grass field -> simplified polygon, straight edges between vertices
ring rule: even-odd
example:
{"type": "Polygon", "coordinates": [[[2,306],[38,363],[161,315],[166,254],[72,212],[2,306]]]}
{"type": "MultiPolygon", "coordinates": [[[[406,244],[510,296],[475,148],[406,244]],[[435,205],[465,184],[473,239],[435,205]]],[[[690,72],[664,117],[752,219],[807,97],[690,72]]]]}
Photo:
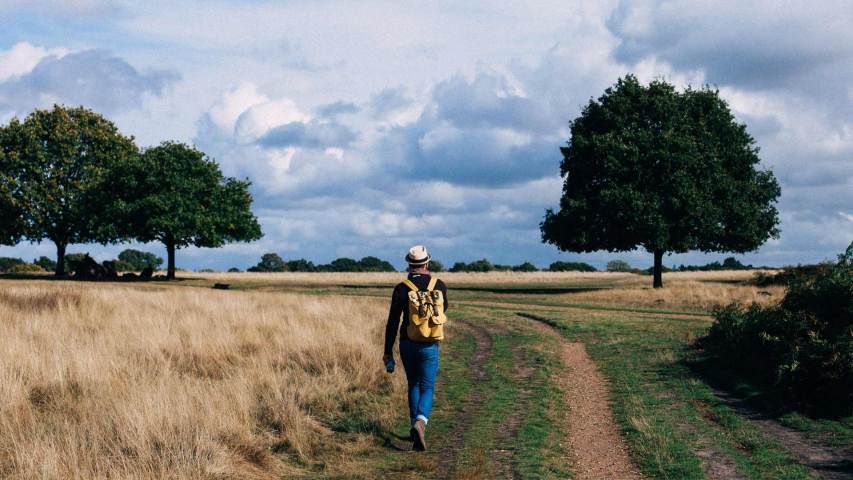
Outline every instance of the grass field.
{"type": "MultiPolygon", "coordinates": [[[[450,288],[450,324],[442,352],[435,408],[428,432],[430,452],[410,453],[403,372],[386,375],[381,363],[381,345],[390,289],[404,274],[184,274],[180,281],[118,284],[51,281],[44,278],[0,279],[0,478],[480,478],[596,478],[585,449],[578,448],[573,396],[581,394],[570,384],[582,371],[560,352],[575,344],[590,358],[601,377],[597,414],[612,417],[614,434],[625,447],[627,469],[651,478],[853,478],[853,418],[817,419],[773,407],[753,386],[739,384],[722,371],[710,376],[690,344],[710,326],[709,310],[718,303],[776,302],[784,292],[780,287],[758,288],[745,284],[750,272],[667,273],[663,290],[651,290],[649,277],[626,274],[535,273],[439,274],[450,288]],[[229,283],[230,290],[211,289],[215,283],[229,283]]],[[[587,432],[584,441],[594,445],[596,433],[587,432]]]]}

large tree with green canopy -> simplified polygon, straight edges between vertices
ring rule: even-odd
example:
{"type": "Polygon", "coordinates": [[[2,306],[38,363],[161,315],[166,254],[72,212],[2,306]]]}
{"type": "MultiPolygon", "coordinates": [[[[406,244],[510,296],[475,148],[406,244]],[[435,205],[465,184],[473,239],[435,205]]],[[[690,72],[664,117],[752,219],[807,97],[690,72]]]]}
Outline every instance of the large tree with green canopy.
{"type": "Polygon", "coordinates": [[[0,245],[16,245],[22,237],[24,232],[24,208],[22,196],[20,189],[20,164],[16,152],[4,152],[5,143],[2,138],[6,133],[6,129],[0,129],[0,245]]]}
{"type": "Polygon", "coordinates": [[[22,122],[15,118],[2,130],[2,149],[7,157],[13,158],[16,166],[15,200],[23,206],[23,224],[26,237],[32,241],[50,240],[56,245],[57,257],[55,275],[62,276],[65,272],[65,253],[67,245],[97,241],[104,243],[115,241],[118,237],[105,235],[110,229],[100,224],[107,219],[94,213],[102,200],[103,184],[108,172],[116,165],[126,162],[138,153],[132,138],[123,136],[114,124],[100,115],[83,107],[71,108],[57,105],[50,110],[35,110],[22,122]]]}
{"type": "Polygon", "coordinates": [[[115,220],[109,223],[118,227],[117,235],[126,238],[133,238],[143,242],[158,241],[165,245],[167,252],[167,279],[175,279],[175,250],[191,245],[199,247],[219,247],[229,242],[257,240],[262,236],[260,225],[251,210],[252,198],[248,190],[249,182],[223,176],[216,162],[197,149],[181,143],[165,142],[158,146],[147,149],[138,157],[133,159],[114,171],[109,185],[113,192],[113,200],[107,207],[106,215],[115,220]]]}
{"type": "Polygon", "coordinates": [[[662,287],[662,259],[664,254],[690,251],[743,253],[754,250],[770,238],[778,237],[778,213],[775,204],[780,194],[780,187],[771,171],[759,169],[759,150],[744,124],[738,122],[717,91],[706,87],[678,92],[672,84],[659,80],[644,85],[628,74],[596,100],[591,100],[571,125],[571,135],[567,146],[562,148],[561,176],[565,179],[559,211],[548,210],[541,225],[542,239],[564,251],[589,252],[598,250],[625,251],[642,248],[654,255],[654,288],[662,287]]]}

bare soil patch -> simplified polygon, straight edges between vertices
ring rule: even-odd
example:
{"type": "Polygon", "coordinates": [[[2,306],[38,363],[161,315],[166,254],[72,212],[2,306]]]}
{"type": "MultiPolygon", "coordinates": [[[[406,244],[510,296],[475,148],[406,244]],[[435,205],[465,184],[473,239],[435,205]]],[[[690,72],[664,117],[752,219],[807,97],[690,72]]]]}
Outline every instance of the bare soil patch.
{"type": "Polygon", "coordinates": [[[566,392],[566,404],[569,410],[566,440],[573,455],[576,478],[580,480],[615,479],[638,479],[643,478],[630,459],[627,446],[619,431],[610,408],[610,399],[605,380],[588,354],[583,343],[567,341],[551,327],[535,320],[529,319],[539,329],[546,333],[560,338],[562,359],[569,371],[558,380],[566,392]]]}

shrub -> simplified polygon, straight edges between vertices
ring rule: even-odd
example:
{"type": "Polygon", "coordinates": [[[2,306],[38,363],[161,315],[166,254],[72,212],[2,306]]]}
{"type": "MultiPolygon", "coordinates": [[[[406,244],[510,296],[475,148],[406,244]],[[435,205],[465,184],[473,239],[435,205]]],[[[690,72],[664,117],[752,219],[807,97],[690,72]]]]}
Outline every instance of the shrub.
{"type": "Polygon", "coordinates": [[[467,265],[467,271],[472,272],[488,272],[493,270],[494,266],[486,259],[483,259],[472,262],[467,265]]]}
{"type": "Polygon", "coordinates": [[[70,253],[65,255],[65,272],[68,273],[73,272],[78,264],[90,255],[87,253],[70,253]]]}
{"type": "Polygon", "coordinates": [[[722,263],[716,261],[703,265],[681,265],[674,270],[681,271],[708,271],[731,270],[749,270],[755,268],[751,265],[747,265],[742,263],[734,257],[726,257],[722,263]]]}
{"type": "Polygon", "coordinates": [[[9,272],[11,268],[17,265],[26,264],[23,260],[19,258],[0,257],[0,272],[9,272]]]}
{"type": "Polygon", "coordinates": [[[11,266],[6,272],[9,273],[19,273],[42,272],[46,271],[40,266],[35,264],[22,263],[11,266]]]}
{"type": "Polygon", "coordinates": [[[283,272],[287,270],[284,260],[277,253],[267,253],[262,256],[260,262],[255,266],[251,267],[246,271],[253,272],[283,272]]]}
{"type": "Polygon", "coordinates": [[[117,271],[140,271],[149,268],[156,271],[163,263],[163,258],[159,257],[152,253],[131,249],[124,249],[118,256],[118,260],[122,263],[119,265],[117,264],[117,271]]]}
{"type": "MultiPolygon", "coordinates": [[[[141,268],[137,268],[138,266],[123,260],[119,259],[112,261],[116,272],[132,272],[144,270],[146,267],[141,268]]],[[[150,267],[154,270],[156,270],[156,267],[152,266],[150,267]]]]}
{"type": "Polygon", "coordinates": [[[432,259],[434,260],[430,260],[429,267],[430,271],[435,273],[444,271],[444,267],[442,263],[440,261],[436,260],[432,259]]]}
{"type": "Polygon", "coordinates": [[[296,260],[292,260],[287,262],[287,270],[293,272],[313,272],[317,271],[317,267],[315,266],[313,262],[303,259],[298,259],[296,260]]]}
{"type": "Polygon", "coordinates": [[[530,262],[525,262],[513,267],[512,270],[518,272],[535,272],[539,271],[538,267],[530,262]]]}
{"type": "Polygon", "coordinates": [[[32,264],[38,265],[46,271],[55,271],[56,267],[56,262],[52,259],[46,256],[40,256],[39,258],[34,260],[32,264]]]}
{"type": "Polygon", "coordinates": [[[373,256],[367,256],[357,261],[353,259],[345,257],[339,258],[329,263],[315,267],[311,262],[302,261],[306,263],[299,268],[310,268],[314,270],[293,270],[296,271],[310,271],[333,272],[395,272],[396,270],[390,263],[373,256]]]}
{"type": "Polygon", "coordinates": [[[715,322],[700,343],[713,358],[755,381],[779,387],[785,397],[800,405],[817,408],[830,414],[847,414],[853,411],[853,243],[835,264],[819,270],[813,275],[798,277],[790,281],[785,297],[778,305],[767,307],[753,305],[745,309],[735,304],[714,311],[715,322]]]}
{"type": "Polygon", "coordinates": [[[757,272],[752,282],[758,286],[781,285],[787,285],[793,282],[815,277],[820,274],[827,272],[834,265],[830,262],[823,262],[818,264],[806,265],[788,266],[784,267],[782,271],[774,274],[767,274],[763,272],[757,272]]]}
{"type": "Polygon", "coordinates": [[[238,268],[236,267],[232,267],[228,269],[228,273],[239,273],[242,271],[238,268]]]}
{"type": "Polygon", "coordinates": [[[320,271],[331,272],[356,272],[360,271],[360,267],[358,261],[347,257],[343,257],[334,260],[328,264],[318,267],[320,271]]]}
{"type": "Polygon", "coordinates": [[[460,262],[454,263],[450,270],[452,272],[490,272],[497,269],[494,267],[504,268],[508,270],[512,268],[504,265],[494,265],[489,261],[484,258],[470,263],[460,262]]]}
{"type": "Polygon", "coordinates": [[[455,262],[453,266],[451,267],[450,272],[463,272],[468,271],[467,268],[467,264],[463,262],[455,262]]]}
{"type": "Polygon", "coordinates": [[[358,262],[359,271],[368,272],[394,272],[397,270],[390,263],[373,256],[366,256],[358,262]]]}
{"type": "Polygon", "coordinates": [[[629,263],[623,260],[612,260],[607,263],[606,270],[609,272],[630,272],[634,270],[629,263]]]}
{"type": "Polygon", "coordinates": [[[553,272],[571,271],[590,272],[594,272],[598,270],[595,267],[589,264],[581,262],[569,262],[558,261],[551,263],[547,270],[553,272]]]}

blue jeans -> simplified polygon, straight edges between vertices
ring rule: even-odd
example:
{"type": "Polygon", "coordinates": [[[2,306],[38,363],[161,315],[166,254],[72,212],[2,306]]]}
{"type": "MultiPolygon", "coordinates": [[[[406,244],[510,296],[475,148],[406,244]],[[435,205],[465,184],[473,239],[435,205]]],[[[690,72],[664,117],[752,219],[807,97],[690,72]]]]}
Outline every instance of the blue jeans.
{"type": "Polygon", "coordinates": [[[439,342],[431,343],[417,342],[400,339],[400,353],[408,383],[408,395],[410,418],[413,426],[418,419],[428,422],[433,402],[434,386],[439,367],[439,342]]]}

